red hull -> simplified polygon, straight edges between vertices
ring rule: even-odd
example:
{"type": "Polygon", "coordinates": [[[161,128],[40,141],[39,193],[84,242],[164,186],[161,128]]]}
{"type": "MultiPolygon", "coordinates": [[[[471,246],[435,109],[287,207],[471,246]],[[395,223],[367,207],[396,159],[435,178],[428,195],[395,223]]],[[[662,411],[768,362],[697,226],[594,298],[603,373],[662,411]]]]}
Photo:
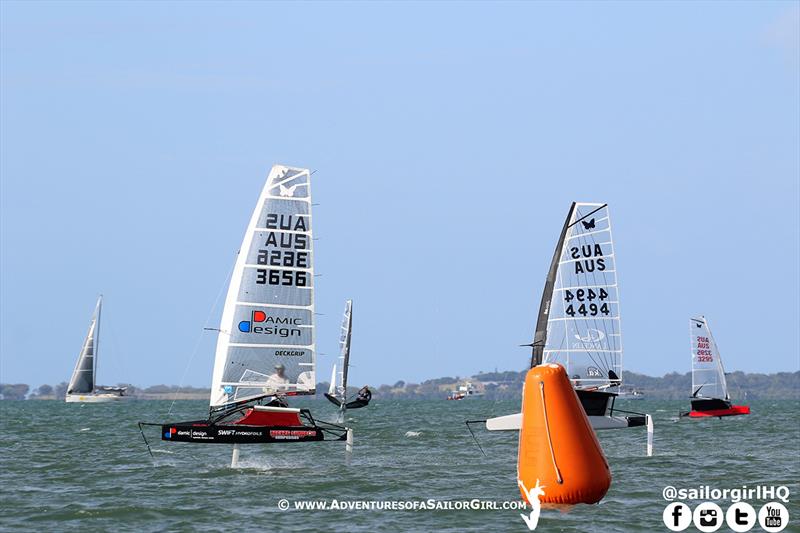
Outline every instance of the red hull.
{"type": "Polygon", "coordinates": [[[712,417],[718,417],[742,415],[750,414],[750,410],[749,406],[740,406],[734,405],[727,409],[722,409],[702,411],[689,411],[689,417],[695,418],[712,417]]]}

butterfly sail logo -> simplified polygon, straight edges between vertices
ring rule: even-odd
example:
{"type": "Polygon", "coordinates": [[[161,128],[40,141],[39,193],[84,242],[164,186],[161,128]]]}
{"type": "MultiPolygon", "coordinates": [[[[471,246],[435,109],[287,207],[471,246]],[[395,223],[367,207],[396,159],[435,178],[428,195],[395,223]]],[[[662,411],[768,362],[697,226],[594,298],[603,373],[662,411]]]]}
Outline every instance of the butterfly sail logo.
{"type": "Polygon", "coordinates": [[[307,186],[305,182],[296,183],[292,185],[288,185],[288,183],[304,176],[303,174],[298,174],[289,176],[289,169],[285,169],[275,178],[274,178],[271,184],[271,188],[274,189],[277,185],[279,195],[280,197],[291,198],[295,196],[295,192],[297,188],[307,186]]]}
{"type": "Polygon", "coordinates": [[[523,519],[531,531],[535,530],[538,524],[541,510],[541,504],[538,498],[546,493],[544,491],[545,486],[540,486],[538,478],[535,486],[528,490],[525,486],[522,480],[518,480],[518,484],[522,491],[528,503],[531,507],[531,511],[528,515],[521,513],[520,515],[523,519]]]}
{"type": "Polygon", "coordinates": [[[285,197],[293,197],[296,188],[302,184],[296,184],[289,187],[285,186],[281,184],[280,186],[279,184],[280,192],[280,196],[285,197]]]}

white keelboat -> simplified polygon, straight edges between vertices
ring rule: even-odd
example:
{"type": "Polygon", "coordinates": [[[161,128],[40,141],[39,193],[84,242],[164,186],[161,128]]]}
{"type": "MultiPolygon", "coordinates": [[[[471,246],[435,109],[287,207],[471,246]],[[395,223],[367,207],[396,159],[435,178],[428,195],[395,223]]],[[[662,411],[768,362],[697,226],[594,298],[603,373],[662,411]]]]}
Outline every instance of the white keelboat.
{"type": "Polygon", "coordinates": [[[80,352],[66,392],[66,403],[103,403],[117,401],[125,398],[126,387],[96,386],[97,365],[102,304],[102,294],[98,298],[88,331],[80,352]]]}

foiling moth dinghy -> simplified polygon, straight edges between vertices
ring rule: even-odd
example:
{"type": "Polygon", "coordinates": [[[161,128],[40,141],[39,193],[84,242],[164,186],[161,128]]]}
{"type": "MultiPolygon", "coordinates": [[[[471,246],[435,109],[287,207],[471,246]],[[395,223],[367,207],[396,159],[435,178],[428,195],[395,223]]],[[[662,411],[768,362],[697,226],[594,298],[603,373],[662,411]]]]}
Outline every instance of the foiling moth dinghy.
{"type": "Polygon", "coordinates": [[[249,223],[232,274],[218,332],[209,411],[207,419],[164,424],[140,423],[140,427],[150,425],[160,426],[162,441],[177,442],[234,444],[232,466],[238,461],[238,444],[347,440],[347,451],[352,450],[352,432],[345,427],[316,420],[309,410],[288,407],[284,401],[286,397],[315,394],[316,373],[315,316],[311,184],[308,169],[276,165],[271,170],[249,223]]]}
{"type": "Polygon", "coordinates": [[[690,336],[692,359],[692,388],[691,411],[680,414],[693,418],[720,417],[750,414],[749,406],[732,405],[729,394],[724,369],[719,351],[706,319],[702,316],[690,319],[690,336]]]}
{"type": "MultiPolygon", "coordinates": [[[[559,364],[564,367],[593,429],[616,429],[644,426],[652,433],[652,420],[649,415],[615,408],[615,400],[622,384],[622,336],[620,326],[620,310],[616,260],[608,204],[572,203],[553,255],[542,295],[533,342],[526,345],[532,347],[531,368],[544,364],[559,364]]],[[[519,430],[522,423],[522,413],[487,419],[486,428],[491,431],[519,430]]]]}
{"type": "Polygon", "coordinates": [[[99,344],[100,322],[102,306],[102,295],[99,295],[88,331],[80,352],[67,389],[66,398],[66,403],[105,403],[123,399],[127,387],[96,386],[95,382],[97,371],[97,361],[99,344]]]}
{"type": "Polygon", "coordinates": [[[344,421],[344,414],[346,410],[365,407],[370,403],[372,393],[367,386],[363,387],[354,398],[348,400],[347,395],[348,376],[349,372],[351,343],[352,336],[353,302],[349,298],[346,302],[341,328],[340,343],[340,355],[339,359],[341,367],[338,373],[336,363],[333,367],[329,389],[325,396],[328,400],[339,408],[338,419],[340,423],[344,421]]]}

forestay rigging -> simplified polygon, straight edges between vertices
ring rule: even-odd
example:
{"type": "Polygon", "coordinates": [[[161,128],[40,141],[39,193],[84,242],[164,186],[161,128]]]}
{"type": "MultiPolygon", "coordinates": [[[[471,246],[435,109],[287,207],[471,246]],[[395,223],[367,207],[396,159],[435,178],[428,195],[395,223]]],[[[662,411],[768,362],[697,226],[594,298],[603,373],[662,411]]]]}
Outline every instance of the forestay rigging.
{"type": "Polygon", "coordinates": [[[576,388],[617,387],[621,382],[622,344],[615,256],[608,204],[584,203],[573,203],[564,226],[552,261],[543,296],[533,346],[533,366],[542,362],[563,364],[576,388]]]}
{"type": "Polygon", "coordinates": [[[273,394],[313,394],[315,387],[315,345],[313,245],[310,172],[306,169],[276,165],[271,170],[249,223],[235,264],[222,315],[217,343],[210,404],[214,407],[273,394]]]}
{"type": "Polygon", "coordinates": [[[93,392],[95,388],[95,373],[99,331],[102,302],[102,296],[100,296],[97,301],[96,305],[85,340],[82,347],[68,386],[67,393],[86,394],[93,392]]]}
{"type": "Polygon", "coordinates": [[[692,357],[692,398],[711,398],[729,400],[729,397],[724,370],[718,348],[705,318],[701,317],[690,319],[690,337],[692,357]]]}

